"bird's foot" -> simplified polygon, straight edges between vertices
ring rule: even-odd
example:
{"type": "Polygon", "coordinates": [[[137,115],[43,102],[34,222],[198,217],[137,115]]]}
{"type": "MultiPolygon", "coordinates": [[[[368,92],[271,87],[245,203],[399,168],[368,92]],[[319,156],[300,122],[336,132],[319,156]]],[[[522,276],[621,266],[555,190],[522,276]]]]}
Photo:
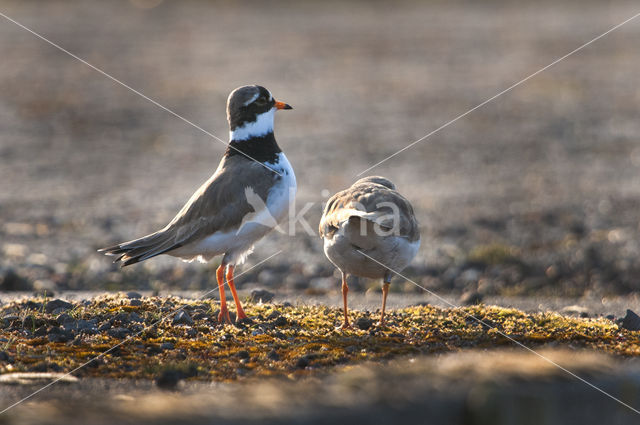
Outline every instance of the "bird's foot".
{"type": "Polygon", "coordinates": [[[338,330],[351,330],[352,328],[351,324],[349,322],[345,321],[342,325],[336,328],[338,330]]]}
{"type": "Polygon", "coordinates": [[[232,323],[228,309],[224,308],[222,309],[221,309],[218,315],[218,322],[221,323],[226,323],[230,324],[232,323]]]}
{"type": "Polygon", "coordinates": [[[236,318],[236,322],[238,322],[245,319],[248,319],[248,317],[244,312],[243,310],[239,310],[237,313],[236,318]]]}
{"type": "Polygon", "coordinates": [[[378,328],[383,329],[388,328],[387,322],[383,320],[375,323],[375,326],[378,328]]]}

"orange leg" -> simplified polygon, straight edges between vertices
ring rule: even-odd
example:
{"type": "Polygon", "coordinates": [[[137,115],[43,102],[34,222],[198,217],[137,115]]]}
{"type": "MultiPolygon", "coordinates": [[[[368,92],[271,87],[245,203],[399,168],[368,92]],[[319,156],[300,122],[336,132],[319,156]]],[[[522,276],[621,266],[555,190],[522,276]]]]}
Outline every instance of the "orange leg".
{"type": "Polygon", "coordinates": [[[236,307],[237,314],[236,315],[236,321],[238,321],[247,318],[247,317],[242,307],[235,287],[233,274],[234,272],[234,265],[229,265],[227,272],[227,282],[231,290],[232,294],[236,307]]]}
{"type": "Polygon", "coordinates": [[[348,287],[345,273],[342,273],[342,293],[344,309],[344,322],[342,326],[339,328],[344,329],[352,328],[351,327],[348,317],[348,310],[347,303],[348,287]]]}
{"type": "Polygon", "coordinates": [[[384,326],[384,318],[385,314],[386,302],[390,284],[389,282],[384,282],[383,285],[382,290],[383,294],[382,305],[381,315],[380,322],[380,326],[384,326]]]}
{"type": "Polygon", "coordinates": [[[224,272],[226,265],[222,264],[216,269],[216,275],[220,296],[220,312],[218,316],[218,322],[221,323],[224,319],[227,323],[231,323],[231,321],[226,303],[226,300],[224,288],[224,272]]]}

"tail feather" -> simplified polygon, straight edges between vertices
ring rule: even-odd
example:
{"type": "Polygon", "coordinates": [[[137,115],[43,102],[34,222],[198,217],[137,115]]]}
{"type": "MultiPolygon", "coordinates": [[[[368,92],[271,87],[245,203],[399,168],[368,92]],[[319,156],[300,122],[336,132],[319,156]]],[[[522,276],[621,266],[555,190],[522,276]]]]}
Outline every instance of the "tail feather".
{"type": "Polygon", "coordinates": [[[117,256],[113,263],[122,262],[122,267],[137,263],[180,247],[182,245],[175,242],[173,236],[165,232],[161,231],[140,238],[109,247],[97,250],[111,256],[117,256]]]}

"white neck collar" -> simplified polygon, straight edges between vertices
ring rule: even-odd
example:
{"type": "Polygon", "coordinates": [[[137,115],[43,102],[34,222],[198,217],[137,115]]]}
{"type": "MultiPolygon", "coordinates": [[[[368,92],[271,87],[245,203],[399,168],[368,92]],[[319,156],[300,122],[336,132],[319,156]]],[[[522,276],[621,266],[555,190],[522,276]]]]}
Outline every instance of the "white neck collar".
{"type": "Polygon", "coordinates": [[[268,111],[258,115],[256,121],[245,123],[242,127],[238,127],[234,130],[230,131],[230,141],[240,141],[249,139],[255,137],[261,137],[273,132],[274,116],[275,108],[273,108],[268,111]]]}

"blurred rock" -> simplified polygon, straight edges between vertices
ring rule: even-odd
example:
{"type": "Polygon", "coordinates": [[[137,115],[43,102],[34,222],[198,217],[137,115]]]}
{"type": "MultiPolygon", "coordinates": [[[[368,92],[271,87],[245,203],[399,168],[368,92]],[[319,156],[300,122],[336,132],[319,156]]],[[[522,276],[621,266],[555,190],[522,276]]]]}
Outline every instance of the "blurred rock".
{"type": "Polygon", "coordinates": [[[54,296],[55,292],[57,288],[55,282],[49,279],[39,279],[33,282],[33,289],[37,295],[45,296],[50,297],[54,296]]]}
{"type": "Polygon", "coordinates": [[[374,322],[372,319],[364,317],[360,317],[354,323],[357,328],[363,330],[367,330],[371,328],[374,322]]]}
{"type": "Polygon", "coordinates": [[[462,295],[460,299],[460,303],[463,305],[473,305],[480,304],[483,300],[483,295],[477,291],[472,290],[464,293],[462,295]]]}
{"type": "Polygon", "coordinates": [[[629,309],[628,309],[625,316],[622,321],[621,327],[628,330],[635,331],[640,330],[640,317],[636,313],[629,309]]]}
{"type": "Polygon", "coordinates": [[[582,316],[586,314],[588,317],[588,309],[579,305],[571,305],[565,307],[561,309],[561,312],[565,314],[577,316],[582,316]]]}
{"type": "Polygon", "coordinates": [[[127,336],[131,334],[131,331],[128,329],[120,327],[116,328],[108,329],[107,334],[110,336],[119,339],[123,339],[127,337],[127,336]]]}
{"type": "Polygon", "coordinates": [[[155,382],[158,387],[164,390],[176,390],[180,382],[183,378],[183,374],[176,370],[165,370],[156,378],[155,382]]]}
{"type": "Polygon", "coordinates": [[[73,305],[71,303],[64,301],[60,299],[56,299],[50,301],[46,303],[45,307],[45,311],[48,313],[52,313],[57,310],[62,309],[64,312],[64,310],[68,310],[73,308],[73,305]]]}
{"type": "Polygon", "coordinates": [[[252,289],[250,296],[250,300],[253,302],[260,302],[267,303],[272,301],[275,296],[275,294],[265,289],[254,289],[253,291],[252,289]]]}
{"type": "Polygon", "coordinates": [[[33,289],[32,284],[28,280],[23,277],[19,275],[12,269],[6,269],[2,274],[0,278],[0,290],[5,291],[29,291],[33,289]]]}
{"type": "Polygon", "coordinates": [[[174,316],[173,323],[174,324],[193,325],[194,323],[192,319],[187,312],[181,310],[174,316]]]}

